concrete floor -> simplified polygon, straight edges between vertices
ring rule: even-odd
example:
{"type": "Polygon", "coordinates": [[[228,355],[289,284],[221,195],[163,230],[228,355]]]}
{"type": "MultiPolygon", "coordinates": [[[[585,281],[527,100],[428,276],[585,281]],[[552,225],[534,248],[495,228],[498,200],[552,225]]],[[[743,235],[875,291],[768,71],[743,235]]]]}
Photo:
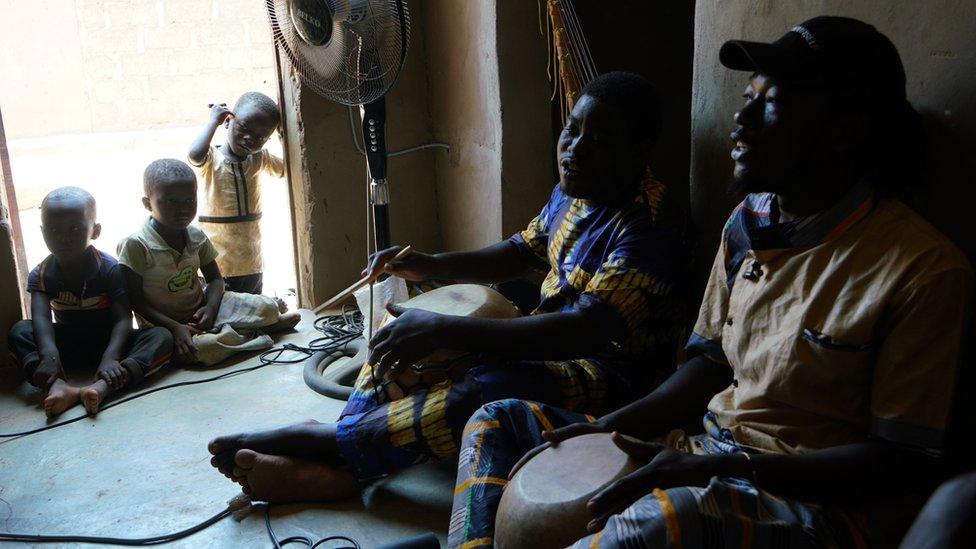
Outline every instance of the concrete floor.
{"type": "MultiPolygon", "coordinates": [[[[0,440],[0,530],[4,532],[142,537],[174,532],[193,525],[221,510],[240,490],[210,466],[206,443],[214,435],[255,428],[265,428],[304,419],[335,420],[344,404],[308,390],[302,379],[302,363],[274,366],[211,383],[165,390],[105,411],[94,418],[26,437],[0,440]]],[[[366,548],[427,531],[437,532],[444,544],[453,488],[455,463],[420,466],[369,486],[359,498],[337,504],[277,506],[273,511],[273,525],[280,539],[297,534],[317,538],[338,534],[350,536],[366,548]]],[[[0,433],[17,432],[45,425],[38,391],[18,380],[15,370],[0,370],[0,433]]],[[[170,547],[271,547],[261,513],[255,513],[237,523],[231,517],[170,547]]],[[[138,389],[206,377],[259,362],[253,357],[241,362],[203,370],[166,370],[138,389]]],[[[303,344],[315,336],[311,313],[304,310],[299,332],[282,336],[279,341],[303,344]]],[[[84,412],[79,406],[61,415],[69,419],[84,412]]],[[[50,543],[43,547],[69,547],[50,543]]]]}

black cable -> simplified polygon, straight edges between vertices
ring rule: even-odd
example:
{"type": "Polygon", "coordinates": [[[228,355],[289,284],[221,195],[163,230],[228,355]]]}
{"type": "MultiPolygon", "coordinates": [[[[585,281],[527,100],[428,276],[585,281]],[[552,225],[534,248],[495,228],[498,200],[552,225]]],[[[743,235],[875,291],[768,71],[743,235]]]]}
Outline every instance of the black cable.
{"type": "Polygon", "coordinates": [[[360,544],[353,539],[345,536],[339,535],[328,536],[315,541],[305,536],[292,536],[279,541],[271,525],[270,513],[271,505],[267,502],[265,505],[265,523],[267,531],[275,549],[280,549],[285,545],[296,543],[301,543],[305,545],[307,549],[314,549],[325,543],[333,541],[342,541],[350,543],[351,546],[335,548],[338,549],[361,549],[360,544]]]}
{"type": "Polygon", "coordinates": [[[0,541],[11,541],[31,543],[44,543],[65,542],[139,546],[148,546],[171,542],[191,535],[202,530],[231,515],[231,509],[227,508],[203,522],[175,533],[143,538],[122,538],[95,536],[57,535],[24,534],[12,533],[0,533],[0,541]]]}
{"type": "MultiPolygon", "coordinates": [[[[340,315],[317,317],[313,324],[314,328],[326,335],[314,339],[306,346],[287,344],[267,350],[259,355],[260,365],[237,369],[207,378],[164,385],[134,394],[101,407],[100,412],[144,396],[168,389],[211,382],[260,369],[273,364],[296,364],[306,360],[315,353],[341,350],[347,343],[362,335],[362,315],[347,305],[340,315]],[[304,356],[289,359],[280,358],[287,350],[298,353],[304,356]]],[[[34,434],[77,422],[90,417],[87,413],[79,416],[31,430],[14,433],[0,433],[0,439],[15,438],[34,434]]]]}

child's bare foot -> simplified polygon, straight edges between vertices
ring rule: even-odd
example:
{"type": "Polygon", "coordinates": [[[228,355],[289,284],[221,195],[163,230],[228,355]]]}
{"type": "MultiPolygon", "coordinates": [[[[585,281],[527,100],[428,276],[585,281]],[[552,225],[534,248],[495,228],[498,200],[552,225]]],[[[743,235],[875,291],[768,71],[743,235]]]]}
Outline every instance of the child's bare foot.
{"type": "Polygon", "coordinates": [[[303,502],[344,499],[354,494],[359,490],[358,481],[352,473],[346,470],[328,466],[319,461],[258,453],[247,449],[242,449],[236,453],[233,477],[253,499],[263,501],[278,503],[303,502]]]}
{"type": "Polygon", "coordinates": [[[111,389],[105,380],[100,379],[92,384],[80,390],[80,397],[87,412],[91,415],[97,414],[102,400],[111,393],[111,389]]]}
{"type": "Polygon", "coordinates": [[[265,331],[272,333],[290,330],[294,328],[301,320],[301,315],[297,312],[289,312],[280,315],[279,320],[274,324],[265,328],[265,331]]]}
{"type": "Polygon", "coordinates": [[[64,380],[59,378],[55,380],[43,402],[44,409],[47,416],[52,418],[57,416],[78,403],[80,390],[79,388],[71,386],[64,380]]]}
{"type": "Polygon", "coordinates": [[[275,302],[277,303],[278,309],[281,314],[288,312],[288,306],[285,301],[278,297],[274,297],[275,302]]]}

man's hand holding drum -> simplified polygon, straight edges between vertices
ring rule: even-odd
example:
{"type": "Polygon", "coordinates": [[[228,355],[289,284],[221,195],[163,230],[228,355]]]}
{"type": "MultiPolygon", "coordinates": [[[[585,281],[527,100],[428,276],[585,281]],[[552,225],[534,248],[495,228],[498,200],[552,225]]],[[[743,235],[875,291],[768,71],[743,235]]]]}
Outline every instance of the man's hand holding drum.
{"type": "Polygon", "coordinates": [[[587,511],[593,519],[587,525],[587,530],[592,533],[600,531],[611,516],[619,513],[641,498],[656,489],[664,489],[681,486],[707,486],[711,477],[723,473],[721,461],[725,460],[728,456],[708,455],[696,455],[678,451],[659,443],[640,441],[614,432],[612,439],[616,446],[632,457],[647,464],[626,476],[613,482],[590,499],[587,505],[587,511]]]}
{"type": "Polygon", "coordinates": [[[387,312],[398,320],[389,323],[375,333],[369,344],[370,351],[367,362],[376,366],[376,375],[381,378],[399,365],[413,364],[437,350],[450,349],[448,333],[448,326],[451,321],[450,316],[419,309],[408,309],[391,304],[387,306],[387,312]]]}

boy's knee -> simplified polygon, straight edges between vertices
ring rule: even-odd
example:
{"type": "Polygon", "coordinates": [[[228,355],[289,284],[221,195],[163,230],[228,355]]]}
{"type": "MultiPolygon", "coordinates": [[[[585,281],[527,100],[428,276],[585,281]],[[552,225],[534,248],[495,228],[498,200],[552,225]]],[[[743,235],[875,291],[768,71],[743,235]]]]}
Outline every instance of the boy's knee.
{"type": "Polygon", "coordinates": [[[33,324],[31,320],[20,320],[13,325],[10,330],[7,338],[12,341],[16,340],[20,341],[33,338],[33,324]]]}
{"type": "Polygon", "coordinates": [[[157,326],[146,329],[147,335],[152,341],[159,343],[157,345],[171,349],[174,343],[174,339],[171,331],[166,328],[157,326]]]}

